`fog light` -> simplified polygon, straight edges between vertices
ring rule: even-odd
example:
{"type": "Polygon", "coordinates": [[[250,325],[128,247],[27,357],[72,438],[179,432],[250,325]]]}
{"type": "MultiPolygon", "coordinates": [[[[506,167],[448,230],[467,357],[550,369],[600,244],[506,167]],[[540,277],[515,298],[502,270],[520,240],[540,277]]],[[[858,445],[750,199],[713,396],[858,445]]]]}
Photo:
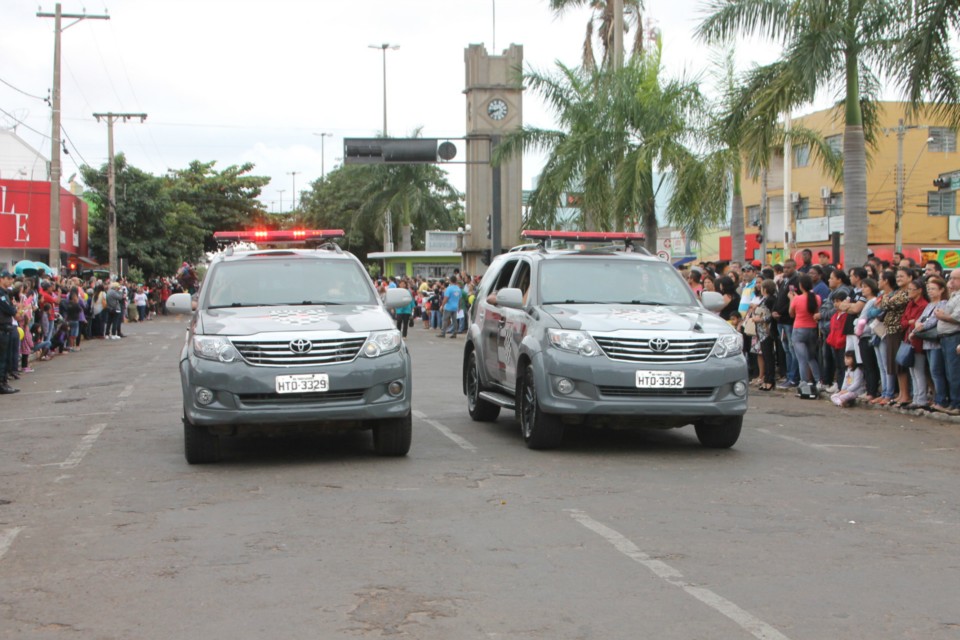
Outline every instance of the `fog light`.
{"type": "Polygon", "coordinates": [[[215,397],[214,392],[208,389],[204,388],[198,388],[195,395],[198,404],[204,405],[208,405],[213,402],[215,397]]]}
{"type": "Polygon", "coordinates": [[[575,387],[574,383],[570,380],[565,378],[559,378],[556,383],[556,389],[560,394],[567,395],[573,392],[575,387]]]}
{"type": "Polygon", "coordinates": [[[404,388],[403,382],[398,380],[390,383],[387,388],[389,394],[395,397],[398,397],[402,395],[404,388]]]}
{"type": "Polygon", "coordinates": [[[745,396],[747,391],[747,385],[742,381],[737,381],[733,386],[733,391],[735,395],[740,396],[745,396]]]}

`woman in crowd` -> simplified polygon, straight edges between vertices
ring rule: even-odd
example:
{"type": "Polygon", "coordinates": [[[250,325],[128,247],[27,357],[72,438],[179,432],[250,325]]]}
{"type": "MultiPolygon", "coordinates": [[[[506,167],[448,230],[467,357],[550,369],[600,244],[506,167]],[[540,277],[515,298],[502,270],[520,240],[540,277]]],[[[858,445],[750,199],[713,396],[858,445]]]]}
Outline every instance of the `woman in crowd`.
{"type": "Polygon", "coordinates": [[[866,400],[871,403],[881,396],[880,375],[880,368],[873,342],[876,336],[869,317],[877,301],[878,284],[872,277],[866,277],[861,283],[862,294],[866,301],[857,320],[855,333],[858,337],[858,347],[864,376],[866,393],[866,400]]]}
{"type": "Polygon", "coordinates": [[[895,272],[887,270],[882,273],[878,282],[879,289],[874,306],[868,313],[867,318],[876,338],[872,342],[880,371],[881,391],[881,396],[870,402],[875,404],[886,405],[893,401],[896,391],[896,377],[891,372],[888,344],[886,336],[885,311],[882,306],[883,300],[897,291],[895,272]]]}
{"type": "Polygon", "coordinates": [[[701,276],[701,281],[702,291],[709,291],[716,292],[717,290],[716,279],[711,275],[707,273],[703,273],[701,276]]]}
{"type": "MultiPolygon", "coordinates": [[[[928,336],[922,338],[930,375],[933,381],[934,395],[934,402],[929,406],[932,410],[944,412],[949,405],[949,387],[946,376],[945,363],[940,343],[938,338],[928,336]]],[[[915,331],[935,332],[938,320],[935,314],[936,309],[943,308],[946,304],[947,291],[946,282],[938,276],[932,276],[926,280],[926,289],[930,302],[924,310],[914,327],[915,331]]]]}
{"type": "Polygon", "coordinates": [[[800,374],[803,381],[815,383],[820,380],[820,372],[819,365],[815,356],[817,347],[817,322],[814,317],[821,305],[820,297],[812,292],[813,284],[811,277],[805,274],[799,278],[800,294],[789,292],[790,301],[789,314],[794,319],[792,337],[792,343],[797,358],[800,374]]]}
{"type": "Polygon", "coordinates": [[[884,313],[884,325],[887,333],[884,339],[886,344],[887,370],[890,375],[895,376],[899,391],[899,396],[888,404],[897,406],[910,404],[909,387],[909,370],[898,365],[896,361],[896,354],[904,337],[901,319],[909,301],[907,290],[908,285],[912,282],[912,271],[906,267],[899,267],[894,275],[896,288],[884,295],[878,306],[884,313]]]}
{"type": "Polygon", "coordinates": [[[912,383],[913,394],[911,402],[905,389],[906,385],[901,384],[900,397],[899,403],[907,409],[928,409],[927,390],[926,359],[923,347],[923,341],[914,335],[916,325],[923,322],[925,309],[928,305],[927,294],[923,281],[916,278],[907,285],[908,303],[901,318],[901,327],[903,331],[903,343],[911,348],[913,353],[913,362],[905,367],[912,383]],[[902,399],[906,394],[908,401],[904,406],[902,399]]]}
{"type": "Polygon", "coordinates": [[[772,316],[772,312],[776,301],[777,287],[771,278],[763,281],[760,287],[761,297],[752,310],[752,314],[756,327],[756,334],[754,340],[759,352],[758,364],[761,382],[759,389],[763,391],[771,391],[775,384],[775,372],[774,341],[775,329],[772,316]]]}
{"type": "Polygon", "coordinates": [[[69,326],[68,339],[68,351],[72,352],[77,350],[77,346],[80,327],[81,306],[77,290],[74,288],[68,294],[68,296],[62,308],[64,312],[63,315],[69,326]]]}
{"type": "MultiPolygon", "coordinates": [[[[411,299],[410,303],[402,307],[396,308],[396,323],[397,329],[401,331],[403,339],[407,337],[408,330],[412,317],[414,306],[414,301],[411,299]]],[[[407,279],[401,279],[399,283],[399,288],[404,289],[408,289],[407,279]]]]}
{"type": "Polygon", "coordinates": [[[730,276],[723,276],[717,280],[718,291],[723,297],[726,303],[724,307],[719,312],[720,317],[729,322],[731,319],[732,312],[738,310],[740,299],[740,295],[737,291],[734,281],[730,276]]]}

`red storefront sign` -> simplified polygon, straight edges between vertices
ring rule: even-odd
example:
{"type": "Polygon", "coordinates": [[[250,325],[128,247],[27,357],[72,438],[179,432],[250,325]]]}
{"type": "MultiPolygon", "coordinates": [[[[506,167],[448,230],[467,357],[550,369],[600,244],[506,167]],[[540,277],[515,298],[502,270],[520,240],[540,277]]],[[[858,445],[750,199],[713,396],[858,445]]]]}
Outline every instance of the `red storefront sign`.
{"type": "MultiPolygon", "coordinates": [[[[50,182],[0,179],[0,248],[11,249],[49,249],[50,243],[50,182]]],[[[88,254],[87,238],[88,204],[61,187],[60,192],[60,230],[61,250],[63,254],[84,256],[88,254]]]]}

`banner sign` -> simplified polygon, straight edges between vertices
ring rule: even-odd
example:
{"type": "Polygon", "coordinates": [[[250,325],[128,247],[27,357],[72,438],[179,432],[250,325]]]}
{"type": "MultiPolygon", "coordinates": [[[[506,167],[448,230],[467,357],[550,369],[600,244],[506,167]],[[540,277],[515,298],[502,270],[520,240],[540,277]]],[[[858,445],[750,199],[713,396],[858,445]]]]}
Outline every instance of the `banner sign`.
{"type": "MultiPolygon", "coordinates": [[[[0,179],[0,249],[47,249],[50,245],[50,182],[0,179]]],[[[64,253],[87,256],[88,205],[80,198],[61,188],[60,193],[60,237],[61,249],[64,253]]]]}

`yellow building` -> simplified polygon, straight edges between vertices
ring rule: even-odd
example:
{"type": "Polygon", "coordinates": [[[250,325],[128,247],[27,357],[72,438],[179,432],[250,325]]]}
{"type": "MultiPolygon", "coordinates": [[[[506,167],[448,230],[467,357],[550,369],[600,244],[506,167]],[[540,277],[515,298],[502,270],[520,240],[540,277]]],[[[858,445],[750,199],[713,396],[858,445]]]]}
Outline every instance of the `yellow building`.
{"type": "MultiPolygon", "coordinates": [[[[928,116],[916,123],[906,119],[903,103],[883,102],[879,114],[881,132],[876,150],[869,151],[867,177],[868,241],[872,252],[888,260],[894,249],[897,203],[898,167],[902,167],[903,199],[901,220],[902,246],[905,254],[918,260],[936,256],[956,267],[960,261],[960,219],[957,215],[956,192],[960,185],[960,158],[957,154],[957,131],[928,116]],[[902,138],[902,155],[897,155],[902,138]]],[[[843,232],[844,199],[843,184],[828,176],[806,146],[794,146],[788,198],[790,211],[789,222],[790,254],[797,255],[801,249],[830,250],[832,232],[843,232]]],[[[769,248],[782,248],[784,236],[784,161],[781,153],[773,161],[767,180],[768,220],[765,232],[769,248]]],[[[793,125],[819,131],[835,150],[842,151],[843,127],[842,114],[830,109],[793,119],[793,125]]],[[[761,187],[759,180],[745,176],[742,185],[746,231],[748,237],[747,258],[755,257],[752,251],[760,217],[761,187]]]]}

